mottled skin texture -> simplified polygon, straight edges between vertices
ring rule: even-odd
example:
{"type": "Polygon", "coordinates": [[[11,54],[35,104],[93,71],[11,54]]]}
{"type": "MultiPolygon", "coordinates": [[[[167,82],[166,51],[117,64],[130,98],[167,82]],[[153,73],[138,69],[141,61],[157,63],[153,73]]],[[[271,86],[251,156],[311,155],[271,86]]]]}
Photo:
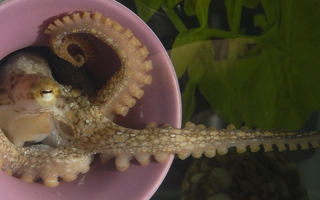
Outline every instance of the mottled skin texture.
{"type": "Polygon", "coordinates": [[[148,124],[144,130],[137,130],[123,127],[111,122],[114,115],[126,115],[129,109],[135,105],[136,100],[142,97],[144,93],[142,87],[151,83],[152,78],[148,73],[152,68],[152,62],[148,58],[148,50],[135,38],[130,30],[124,28],[116,22],[102,16],[98,13],[83,12],[69,15],[55,21],[46,29],[46,33],[50,35],[50,45],[54,52],[60,57],[67,60],[76,66],[80,66],[85,62],[94,59],[94,50],[88,41],[77,35],[71,35],[77,33],[85,33],[93,35],[114,49],[121,61],[121,69],[115,73],[111,79],[99,89],[91,93],[56,82],[52,77],[46,60],[37,54],[25,52],[19,53],[12,57],[1,70],[0,95],[0,124],[3,132],[0,132],[0,153],[1,169],[26,181],[34,181],[41,178],[46,186],[58,186],[58,177],[65,181],[71,181],[75,179],[78,173],[84,173],[88,171],[94,154],[100,153],[102,162],[106,162],[115,157],[116,168],[121,171],[126,170],[129,166],[131,158],[136,158],[141,165],[149,164],[151,155],[159,162],[165,162],[171,153],[176,153],[182,160],[191,154],[195,157],[200,157],[203,153],[209,157],[213,157],[216,153],[225,154],[229,147],[236,146],[238,152],[244,152],[249,144],[251,151],[258,151],[262,144],[266,151],[272,150],[272,144],[276,144],[280,150],[286,149],[285,144],[288,144],[290,149],[295,149],[299,143],[302,148],[307,148],[309,142],[316,148],[319,144],[319,132],[300,132],[302,133],[238,129],[231,125],[227,129],[218,131],[213,128],[207,128],[202,125],[197,126],[188,122],[185,129],[178,129],[168,125],[159,126],[155,123],[148,124]],[[67,49],[70,44],[76,44],[82,49],[83,55],[70,55],[67,49]]]}

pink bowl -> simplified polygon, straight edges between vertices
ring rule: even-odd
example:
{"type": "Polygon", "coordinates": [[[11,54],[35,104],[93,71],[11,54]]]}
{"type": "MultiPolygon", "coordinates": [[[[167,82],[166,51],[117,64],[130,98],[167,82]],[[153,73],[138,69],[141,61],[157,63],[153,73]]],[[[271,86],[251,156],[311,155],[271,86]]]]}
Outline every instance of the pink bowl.
{"type": "MultiPolygon", "coordinates": [[[[0,25],[1,29],[0,46],[0,59],[12,52],[25,47],[36,45],[47,45],[48,36],[43,33],[45,28],[56,16],[79,11],[96,11],[101,13],[105,16],[117,21],[123,26],[130,29],[135,35],[148,49],[154,65],[153,75],[153,83],[149,86],[145,87],[145,95],[122,121],[127,127],[139,127],[152,121],[154,121],[160,124],[167,123],[177,127],[180,126],[181,118],[180,95],[176,78],[175,73],[166,52],[157,38],[151,30],[132,12],[117,2],[110,0],[24,0],[11,0],[0,4],[0,25]]],[[[171,164],[173,157],[171,156],[170,161],[164,164],[159,164],[154,161],[148,165],[143,167],[139,166],[136,161],[132,161],[129,169],[124,172],[117,172],[114,167],[114,163],[104,165],[100,164],[99,159],[95,159],[89,172],[79,176],[77,180],[68,183],[60,182],[60,186],[53,188],[46,187],[39,183],[28,183],[8,175],[0,170],[0,177],[1,199],[87,199],[148,199],[152,196],[159,186],[164,178],[171,164]]]]}

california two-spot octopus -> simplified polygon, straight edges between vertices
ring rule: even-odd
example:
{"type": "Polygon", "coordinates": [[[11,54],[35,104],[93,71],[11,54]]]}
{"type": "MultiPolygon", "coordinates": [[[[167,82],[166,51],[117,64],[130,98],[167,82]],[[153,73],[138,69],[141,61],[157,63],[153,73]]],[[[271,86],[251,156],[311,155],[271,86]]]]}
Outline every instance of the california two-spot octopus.
{"type": "Polygon", "coordinates": [[[92,35],[112,48],[120,58],[121,68],[101,87],[92,91],[64,84],[58,83],[52,76],[48,63],[45,58],[35,53],[23,51],[13,55],[1,69],[0,74],[0,141],[0,162],[2,170],[23,180],[32,182],[41,178],[46,186],[54,187],[59,184],[58,177],[65,181],[73,181],[79,173],[84,173],[88,171],[94,155],[100,153],[101,162],[106,162],[114,158],[116,167],[120,172],[126,170],[130,164],[130,160],[134,158],[142,165],[147,165],[152,155],[159,162],[165,162],[170,154],[175,153],[182,159],[189,156],[200,157],[203,153],[208,157],[214,157],[216,153],[225,154],[230,147],[236,147],[238,152],[245,152],[248,145],[254,153],[259,150],[262,144],[266,151],[272,150],[272,145],[276,145],[280,151],[286,149],[286,144],[292,149],[296,149],[298,144],[303,148],[308,148],[309,142],[314,147],[319,146],[319,132],[302,132],[251,130],[246,128],[236,129],[232,124],[223,130],[187,123],[185,129],[180,129],[167,125],[158,126],[155,122],[151,122],[142,130],[123,127],[112,122],[115,114],[125,116],[128,112],[144,94],[142,87],[152,83],[152,78],[148,73],[152,68],[152,62],[148,58],[148,50],[130,31],[111,19],[104,17],[100,13],[82,12],[68,15],[60,19],[56,19],[44,32],[50,36],[49,46],[60,57],[68,61],[76,67],[95,58],[95,50],[88,40],[82,37],[82,34],[92,35]],[[81,53],[71,53],[69,46],[77,46],[81,53]]]}

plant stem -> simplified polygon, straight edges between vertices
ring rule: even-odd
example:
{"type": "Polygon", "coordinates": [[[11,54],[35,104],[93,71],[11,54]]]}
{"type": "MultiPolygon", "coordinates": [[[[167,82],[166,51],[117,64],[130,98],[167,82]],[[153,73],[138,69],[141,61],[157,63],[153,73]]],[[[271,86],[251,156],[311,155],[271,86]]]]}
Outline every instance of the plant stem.
{"type": "Polygon", "coordinates": [[[184,24],[176,13],[172,8],[168,7],[168,5],[164,4],[162,5],[162,9],[166,12],[167,16],[177,29],[179,32],[180,33],[188,30],[184,24]]]}
{"type": "Polygon", "coordinates": [[[239,33],[240,24],[242,12],[243,2],[243,0],[236,0],[235,3],[234,11],[233,14],[232,19],[232,23],[230,27],[232,33],[239,33]]]}
{"type": "Polygon", "coordinates": [[[292,5],[292,0],[284,0],[280,2],[282,15],[282,20],[283,36],[284,42],[286,46],[287,49],[286,50],[290,49],[291,37],[291,23],[292,5]]]}

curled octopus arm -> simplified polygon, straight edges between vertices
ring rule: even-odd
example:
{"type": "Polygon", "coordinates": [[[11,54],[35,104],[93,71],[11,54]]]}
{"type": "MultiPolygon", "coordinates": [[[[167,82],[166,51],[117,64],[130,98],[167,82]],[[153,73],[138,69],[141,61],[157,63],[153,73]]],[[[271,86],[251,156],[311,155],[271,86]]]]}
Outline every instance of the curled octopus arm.
{"type": "Polygon", "coordinates": [[[8,140],[0,128],[0,155],[1,167],[3,171],[10,175],[14,175],[27,182],[33,182],[40,178],[43,180],[44,185],[51,187],[55,187],[59,184],[58,179],[60,177],[64,181],[68,182],[76,179],[79,172],[80,173],[86,173],[90,168],[89,166],[92,161],[93,156],[85,153],[81,153],[78,149],[68,147],[55,149],[45,145],[38,145],[26,148],[22,147],[17,147],[8,140]]]}
{"type": "Polygon", "coordinates": [[[111,116],[115,114],[119,114],[125,116],[129,110],[135,105],[136,99],[140,99],[145,92],[141,89],[145,84],[150,84],[152,80],[151,76],[146,73],[152,69],[152,61],[147,59],[148,55],[148,51],[134,35],[129,29],[125,29],[118,23],[108,18],[104,17],[99,13],[82,12],[84,13],[75,13],[56,20],[48,26],[45,32],[50,35],[50,41],[51,47],[56,54],[76,66],[81,66],[86,61],[94,58],[92,49],[86,40],[73,35],[79,33],[86,33],[94,36],[102,41],[113,49],[117,54],[121,62],[121,68],[101,89],[96,92],[94,100],[99,103],[103,111],[107,116],[111,116]],[[68,51],[68,47],[73,44],[79,46],[84,53],[73,56],[68,51]]]}

